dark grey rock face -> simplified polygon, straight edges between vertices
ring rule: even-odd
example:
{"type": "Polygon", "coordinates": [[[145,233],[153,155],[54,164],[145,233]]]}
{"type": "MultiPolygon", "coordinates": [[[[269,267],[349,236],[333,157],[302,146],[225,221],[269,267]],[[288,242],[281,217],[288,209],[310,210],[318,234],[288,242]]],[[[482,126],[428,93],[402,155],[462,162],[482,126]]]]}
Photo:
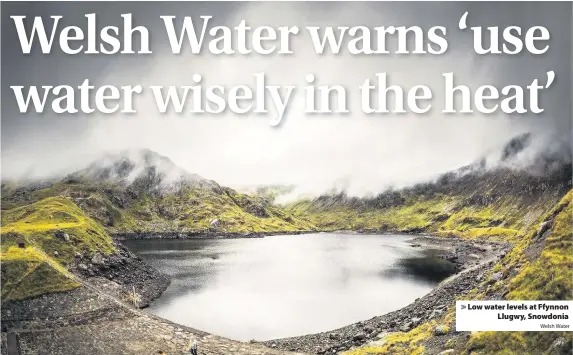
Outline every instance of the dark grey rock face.
{"type": "Polygon", "coordinates": [[[116,283],[121,287],[123,292],[127,297],[135,291],[137,295],[137,305],[142,308],[147,306],[150,302],[160,296],[170,283],[168,276],[162,274],[132,253],[122,243],[116,243],[117,253],[104,257],[100,254],[96,254],[92,256],[85,256],[77,257],[72,268],[75,272],[88,280],[95,277],[100,277],[116,283]]]}

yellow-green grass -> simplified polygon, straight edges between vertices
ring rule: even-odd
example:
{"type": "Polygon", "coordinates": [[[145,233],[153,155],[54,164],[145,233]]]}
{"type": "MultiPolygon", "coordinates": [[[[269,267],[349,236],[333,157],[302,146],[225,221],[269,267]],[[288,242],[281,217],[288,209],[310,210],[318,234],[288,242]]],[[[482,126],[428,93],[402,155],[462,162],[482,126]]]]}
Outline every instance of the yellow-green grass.
{"type": "Polygon", "coordinates": [[[14,245],[20,241],[36,247],[51,256],[58,252],[57,260],[65,264],[72,260],[76,252],[101,252],[107,254],[112,253],[115,249],[111,239],[101,226],[90,218],[69,199],[61,197],[50,197],[32,204],[8,210],[2,212],[2,250],[14,245]],[[68,235],[69,241],[65,240],[61,237],[64,233],[68,235]]]}
{"type": "MultiPolygon", "coordinates": [[[[523,263],[518,273],[509,283],[506,299],[513,300],[573,300],[573,234],[572,230],[573,216],[572,192],[570,191],[557,205],[542,218],[543,222],[554,215],[552,230],[544,240],[537,240],[537,230],[531,231],[529,238],[515,248],[509,257],[506,268],[518,262],[523,263]],[[539,256],[531,260],[525,255],[527,248],[531,247],[534,243],[542,243],[543,247],[539,256]]],[[[572,349],[572,333],[568,332],[480,332],[472,334],[467,346],[467,353],[480,354],[526,354],[544,354],[555,340],[560,337],[564,338],[566,343],[565,348],[572,349]]]]}
{"type": "MultiPolygon", "coordinates": [[[[520,266],[518,273],[509,283],[506,299],[515,300],[566,300],[573,299],[573,249],[572,216],[573,206],[572,202],[573,192],[569,191],[556,206],[547,211],[538,218],[537,223],[530,225],[526,231],[522,231],[499,227],[475,227],[466,229],[471,232],[475,228],[492,229],[489,233],[517,242],[516,246],[506,258],[494,266],[494,271],[501,271],[505,273],[513,268],[520,266]],[[537,235],[540,224],[553,217],[553,228],[545,240],[540,240],[537,235]],[[539,255],[526,256],[535,245],[543,245],[539,255]],[[518,232],[520,237],[515,240],[513,234],[518,232]]],[[[548,350],[556,339],[562,337],[565,341],[564,349],[572,349],[572,334],[564,332],[477,332],[472,334],[468,342],[465,337],[454,339],[442,349],[455,348],[455,354],[482,355],[504,354],[509,355],[526,355],[549,354],[548,350]]],[[[344,355],[390,354],[425,354],[424,342],[433,336],[433,329],[438,323],[452,328],[456,313],[450,310],[440,319],[427,322],[408,332],[400,332],[387,335],[380,341],[349,351],[344,355]]],[[[475,215],[475,211],[471,214],[466,210],[454,218],[458,221],[480,221],[480,219],[466,219],[467,215],[475,215]]],[[[486,295],[474,290],[466,298],[483,299],[486,295]]],[[[465,237],[483,237],[484,233],[481,231],[473,236],[466,233],[465,237]]],[[[490,216],[488,210],[477,214],[485,217],[490,216]]]]}
{"type": "MultiPolygon", "coordinates": [[[[216,231],[241,233],[256,232],[287,232],[316,230],[315,226],[304,218],[298,217],[286,212],[283,208],[273,205],[263,197],[240,193],[232,189],[223,187],[204,188],[194,187],[185,187],[177,191],[154,194],[139,191],[136,196],[121,187],[103,183],[88,184],[76,183],[59,183],[52,186],[31,192],[25,196],[28,201],[41,201],[47,197],[62,196],[73,198],[84,212],[104,227],[106,231],[111,233],[180,231],[185,232],[204,232],[213,230],[212,221],[219,220],[216,231]]],[[[9,191],[2,201],[2,208],[13,210],[15,206],[22,206],[17,198],[9,196],[9,191]]]]}
{"type": "Polygon", "coordinates": [[[76,253],[87,254],[98,252],[108,254],[115,250],[112,240],[99,224],[91,219],[70,200],[62,197],[50,197],[37,202],[2,212],[2,235],[0,261],[2,265],[2,302],[37,296],[46,293],[68,290],[80,286],[66,269],[66,265],[72,261],[76,253]],[[65,233],[69,238],[63,238],[65,233]]]}
{"type": "Polygon", "coordinates": [[[190,188],[177,193],[160,196],[143,195],[130,206],[124,209],[115,209],[117,218],[108,229],[113,232],[138,231],[171,231],[175,230],[190,232],[212,231],[244,233],[251,232],[282,232],[314,230],[314,226],[303,219],[289,215],[277,207],[266,203],[259,198],[242,194],[230,189],[223,188],[219,191],[210,189],[190,188]],[[214,220],[219,222],[215,225],[211,225],[214,220]]]}
{"type": "Polygon", "coordinates": [[[573,208],[571,203],[573,192],[569,192],[549,214],[555,214],[555,211],[559,211],[554,218],[551,231],[544,241],[543,249],[537,259],[527,263],[509,285],[511,291],[508,295],[507,299],[524,300],[554,300],[573,299],[573,237],[572,228],[573,218],[572,214],[573,208]]]}
{"type": "Polygon", "coordinates": [[[0,255],[0,260],[2,268],[2,285],[1,292],[2,302],[14,301],[53,292],[67,291],[80,286],[66,270],[53,259],[49,257],[42,252],[33,247],[21,248],[11,246],[2,251],[0,255]]]}
{"type": "Polygon", "coordinates": [[[541,214],[546,211],[548,201],[541,199],[534,203],[512,197],[502,197],[488,205],[472,204],[467,197],[443,195],[438,194],[432,197],[410,197],[401,204],[397,206],[378,208],[348,205],[343,203],[336,203],[326,206],[321,206],[313,201],[299,201],[288,206],[286,210],[297,216],[304,218],[322,230],[352,230],[402,232],[425,232],[446,237],[453,236],[468,239],[484,239],[515,242],[520,241],[526,234],[528,230],[541,214]]]}
{"type": "Polygon", "coordinates": [[[380,342],[380,344],[368,345],[342,353],[345,355],[359,355],[382,354],[409,355],[419,355],[424,354],[425,347],[421,343],[432,335],[433,329],[438,324],[434,321],[430,321],[416,328],[409,332],[399,332],[386,335],[380,342]]]}

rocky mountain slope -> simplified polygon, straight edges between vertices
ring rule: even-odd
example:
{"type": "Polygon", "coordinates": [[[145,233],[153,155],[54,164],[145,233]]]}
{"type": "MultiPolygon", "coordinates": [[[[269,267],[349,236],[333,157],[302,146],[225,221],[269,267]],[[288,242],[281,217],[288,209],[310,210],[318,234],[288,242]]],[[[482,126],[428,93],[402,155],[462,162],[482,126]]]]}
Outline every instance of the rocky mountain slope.
{"type": "Polygon", "coordinates": [[[515,241],[523,237],[540,216],[557,203],[571,189],[572,161],[541,154],[527,166],[513,167],[513,162],[527,145],[529,135],[524,135],[510,141],[502,150],[503,164],[488,169],[483,160],[449,173],[445,173],[435,180],[399,190],[388,190],[372,197],[361,198],[348,196],[343,192],[300,201],[290,204],[287,210],[297,216],[307,219],[319,228],[328,230],[391,231],[414,233],[426,232],[439,235],[469,238],[485,238],[515,241]]]}
{"type": "Polygon", "coordinates": [[[148,150],[143,150],[106,156],[61,180],[22,185],[3,183],[2,190],[2,209],[6,210],[36,202],[48,197],[60,196],[69,198],[92,218],[103,226],[108,233],[156,233],[177,231],[183,233],[250,233],[306,231],[316,229],[311,224],[286,212],[281,208],[274,205],[263,196],[243,194],[196,175],[187,173],[167,158],[148,150]]]}
{"type": "Polygon", "coordinates": [[[113,240],[102,226],[77,207],[68,197],[48,197],[34,203],[2,211],[2,248],[0,256],[2,267],[1,354],[64,354],[178,354],[194,340],[202,354],[278,355],[287,353],[258,345],[229,340],[170,322],[137,309],[164,291],[169,281],[113,240]]]}
{"type": "Polygon", "coordinates": [[[81,278],[100,276],[116,282],[122,287],[121,294],[128,298],[134,291],[139,295],[138,303],[142,305],[159,296],[170,283],[167,278],[143,263],[120,244],[116,243],[101,225],[88,216],[69,199],[61,197],[49,197],[31,204],[2,212],[2,241],[1,246],[2,276],[2,304],[62,291],[68,291],[81,286],[81,278]]]}
{"type": "MultiPolygon", "coordinates": [[[[488,277],[474,290],[461,298],[469,300],[492,299],[521,300],[573,300],[573,235],[571,227],[573,220],[573,192],[569,191],[560,201],[550,208],[532,225],[521,239],[516,241],[515,248],[493,267],[488,277]]],[[[570,354],[573,348],[573,333],[566,332],[455,332],[455,304],[450,304],[440,317],[424,321],[412,330],[383,335],[343,354],[348,355],[385,354],[501,354],[561,355],[570,354]]]]}
{"type": "MultiPolygon", "coordinates": [[[[327,195],[290,204],[287,209],[296,215],[303,216],[322,229],[344,229],[383,232],[429,233],[446,237],[457,237],[476,241],[485,240],[509,242],[514,246],[510,252],[493,265],[485,278],[479,280],[479,285],[461,299],[554,300],[573,300],[573,216],[571,159],[561,154],[540,154],[530,161],[530,165],[519,165],[514,162],[527,145],[530,136],[524,135],[509,142],[502,152],[503,164],[491,169],[482,161],[443,175],[435,181],[400,190],[390,190],[369,198],[350,197],[343,193],[327,195]]],[[[382,328],[391,327],[394,331],[359,341],[354,338],[355,348],[342,353],[348,355],[385,354],[553,354],[570,354],[573,349],[573,335],[569,332],[455,332],[455,305],[451,301],[438,317],[420,318],[413,317],[408,324],[417,319],[416,326],[411,329],[399,329],[383,324],[382,328]]],[[[313,345],[324,333],[276,342],[285,349],[294,350],[308,342],[313,345]]]]}
{"type": "MultiPolygon", "coordinates": [[[[389,190],[368,198],[355,198],[342,193],[326,195],[281,206],[272,203],[280,192],[277,188],[267,188],[252,195],[244,194],[182,170],[167,158],[146,150],[109,155],[62,179],[22,184],[2,182],[2,241],[1,248],[3,325],[15,322],[6,310],[22,315],[30,310],[26,303],[84,292],[87,285],[84,280],[97,280],[102,290],[130,303],[142,305],[162,292],[168,281],[115,241],[113,235],[176,233],[208,237],[218,234],[237,234],[339,230],[422,233],[480,241],[485,239],[513,243],[513,249],[492,266],[476,288],[463,296],[470,299],[573,299],[573,258],[571,161],[558,154],[542,154],[530,160],[530,165],[523,165],[518,161],[531,140],[526,134],[509,142],[500,154],[502,163],[492,169],[485,159],[444,175],[434,181],[399,190],[389,190]]],[[[441,305],[439,316],[419,320],[406,330],[396,325],[397,332],[374,339],[370,336],[353,341],[350,354],[460,354],[569,354],[572,348],[571,333],[480,332],[469,334],[454,332],[455,312],[452,296],[448,304],[441,305]]],[[[283,350],[299,350],[281,346],[290,342],[276,342],[283,350]]]]}

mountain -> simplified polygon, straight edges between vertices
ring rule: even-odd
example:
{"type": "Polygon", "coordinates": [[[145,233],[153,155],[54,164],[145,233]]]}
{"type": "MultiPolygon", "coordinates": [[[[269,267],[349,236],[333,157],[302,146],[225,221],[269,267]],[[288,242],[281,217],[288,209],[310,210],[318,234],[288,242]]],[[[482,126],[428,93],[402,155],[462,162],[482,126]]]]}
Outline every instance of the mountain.
{"type": "Polygon", "coordinates": [[[139,150],[107,154],[90,163],[84,168],[65,177],[65,179],[19,185],[7,183],[2,184],[2,209],[6,210],[40,201],[45,198],[58,196],[69,198],[92,218],[104,226],[109,233],[159,232],[228,233],[276,232],[290,232],[308,230],[313,230],[314,226],[302,219],[292,216],[263,196],[244,194],[206,179],[198,175],[189,173],[175,164],[170,159],[149,150],[139,150]]]}
{"type": "MultiPolygon", "coordinates": [[[[322,230],[348,229],[361,231],[422,233],[473,240],[478,246],[483,239],[513,244],[513,249],[500,259],[492,262],[490,271],[464,299],[487,300],[573,300],[573,234],[571,229],[573,208],[572,171],[570,155],[567,150],[553,149],[534,154],[527,148],[533,143],[530,135],[521,135],[509,141],[496,155],[502,158],[496,166],[489,167],[484,159],[457,170],[446,173],[433,181],[398,190],[389,190],[372,197],[361,198],[348,196],[344,193],[329,194],[290,204],[285,208],[294,215],[306,218],[322,230]]],[[[453,303],[439,311],[441,316],[419,322],[422,313],[412,314],[411,321],[419,321],[412,329],[378,337],[343,354],[349,355],[384,354],[528,354],[570,354],[573,344],[571,332],[455,332],[456,307],[453,303]]]]}
{"type": "Polygon", "coordinates": [[[156,192],[175,191],[183,187],[193,187],[208,188],[218,186],[215,182],[206,179],[196,174],[191,174],[178,166],[170,159],[148,149],[122,151],[115,153],[108,153],[91,163],[85,168],[69,175],[64,181],[71,182],[104,183],[111,183],[148,192],[156,192]]]}
{"type": "Polygon", "coordinates": [[[516,239],[523,235],[539,216],[557,203],[571,188],[571,161],[554,154],[537,154],[529,165],[515,166],[516,162],[529,144],[530,135],[523,135],[510,140],[499,153],[504,158],[501,164],[488,168],[482,159],[452,172],[444,173],[435,180],[398,190],[390,189],[371,197],[351,197],[342,192],[296,202],[288,205],[287,210],[297,216],[304,217],[321,229],[336,230],[343,229],[373,231],[423,232],[464,237],[484,237],[516,239]]]}
{"type": "MultiPolygon", "coordinates": [[[[421,233],[474,240],[477,246],[485,239],[512,243],[513,249],[499,259],[490,261],[491,270],[477,281],[480,285],[468,294],[474,299],[538,300],[560,300],[573,298],[573,269],[571,160],[558,149],[530,155],[532,137],[524,135],[511,140],[496,154],[502,158],[493,168],[484,158],[457,170],[445,173],[433,181],[398,190],[383,191],[375,196],[359,198],[340,193],[329,194],[280,206],[273,203],[277,196],[290,190],[286,187],[274,186],[262,188],[253,195],[241,193],[185,171],[168,159],[150,151],[133,151],[107,155],[62,179],[22,184],[2,182],[2,302],[33,300],[40,295],[77,291],[85,280],[91,281],[94,276],[102,276],[122,285],[121,294],[130,302],[135,300],[135,291],[144,296],[144,302],[153,299],[166,287],[165,281],[114,240],[113,234],[201,233],[205,236],[232,233],[236,234],[341,230],[421,233]]],[[[382,340],[360,342],[347,354],[398,353],[514,354],[565,354],[571,351],[571,335],[563,332],[475,332],[471,334],[449,331],[455,327],[455,304],[443,304],[431,320],[418,318],[412,329],[390,334],[382,340]]],[[[36,318],[34,307],[25,307],[31,313],[23,319],[36,318]]]]}
{"type": "Polygon", "coordinates": [[[2,182],[2,220],[1,267],[2,304],[37,298],[39,296],[83,289],[83,280],[96,276],[106,278],[119,284],[121,297],[129,299],[137,289],[138,300],[143,306],[160,294],[170,281],[127,250],[113,238],[114,234],[154,235],[160,233],[192,233],[205,235],[295,232],[316,230],[314,226],[304,220],[295,217],[274,205],[265,197],[243,194],[186,171],[167,158],[149,150],[140,150],[108,154],[90,163],[84,168],[61,179],[21,182],[2,182]]]}

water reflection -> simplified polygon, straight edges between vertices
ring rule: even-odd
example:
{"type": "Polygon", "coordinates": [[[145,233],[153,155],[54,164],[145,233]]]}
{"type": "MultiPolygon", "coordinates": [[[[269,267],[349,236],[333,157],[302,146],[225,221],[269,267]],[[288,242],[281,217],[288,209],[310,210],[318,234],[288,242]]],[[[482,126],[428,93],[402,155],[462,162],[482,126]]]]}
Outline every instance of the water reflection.
{"type": "Polygon", "coordinates": [[[439,282],[458,271],[456,265],[440,257],[436,250],[423,250],[419,256],[409,257],[399,259],[394,267],[382,271],[382,276],[390,278],[410,278],[420,282],[428,283],[430,285],[434,285],[439,282]]]}
{"type": "Polygon", "coordinates": [[[156,240],[127,242],[128,247],[161,271],[172,276],[172,284],[164,294],[150,306],[150,311],[165,318],[203,330],[238,340],[262,340],[325,331],[398,309],[430,291],[435,284],[449,275],[448,262],[438,258],[431,251],[411,247],[406,236],[386,236],[323,233],[304,235],[278,236],[253,239],[214,240],[156,240]]]}

